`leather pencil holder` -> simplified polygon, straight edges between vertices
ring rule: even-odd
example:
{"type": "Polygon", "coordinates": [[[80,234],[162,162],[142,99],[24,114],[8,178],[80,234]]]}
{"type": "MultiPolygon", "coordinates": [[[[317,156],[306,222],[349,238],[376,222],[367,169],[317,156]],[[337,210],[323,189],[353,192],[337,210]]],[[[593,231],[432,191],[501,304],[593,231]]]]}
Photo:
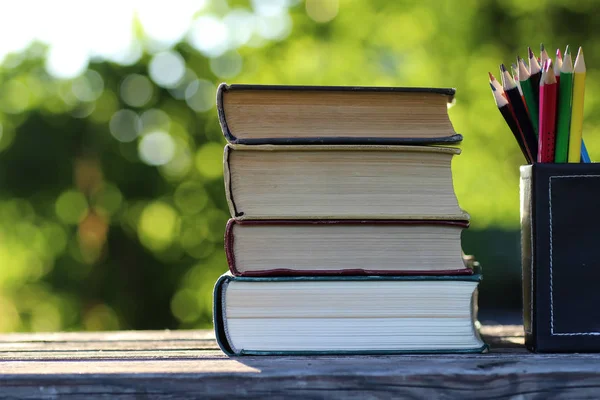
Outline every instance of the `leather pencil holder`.
{"type": "Polygon", "coordinates": [[[526,348],[536,352],[600,352],[600,164],[589,163],[553,164],[530,164],[520,168],[521,243],[523,280],[523,314],[526,348]]]}

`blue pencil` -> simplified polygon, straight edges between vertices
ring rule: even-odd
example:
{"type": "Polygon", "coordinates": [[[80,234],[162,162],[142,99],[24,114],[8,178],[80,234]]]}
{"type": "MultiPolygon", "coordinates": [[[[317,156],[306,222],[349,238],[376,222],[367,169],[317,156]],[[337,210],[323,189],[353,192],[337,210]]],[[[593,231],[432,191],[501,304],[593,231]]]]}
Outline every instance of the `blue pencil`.
{"type": "Polygon", "coordinates": [[[584,142],[582,139],[581,156],[581,162],[584,163],[591,163],[591,160],[584,142]]]}

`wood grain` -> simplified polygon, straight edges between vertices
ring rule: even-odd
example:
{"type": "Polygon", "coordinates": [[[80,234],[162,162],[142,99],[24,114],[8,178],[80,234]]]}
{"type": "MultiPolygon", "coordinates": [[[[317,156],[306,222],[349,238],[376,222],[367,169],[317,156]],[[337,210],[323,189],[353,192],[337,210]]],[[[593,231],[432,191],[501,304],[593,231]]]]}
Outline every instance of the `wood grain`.
{"type": "Polygon", "coordinates": [[[481,329],[491,348],[490,353],[481,355],[436,355],[317,357],[249,357],[229,358],[218,350],[211,332],[205,331],[21,334],[0,335],[0,398],[158,398],[219,398],[227,396],[238,398],[277,397],[311,399],[332,398],[462,398],[466,397],[479,398],[574,398],[597,397],[600,389],[600,356],[593,354],[530,354],[523,347],[522,326],[492,326],[481,329]]]}

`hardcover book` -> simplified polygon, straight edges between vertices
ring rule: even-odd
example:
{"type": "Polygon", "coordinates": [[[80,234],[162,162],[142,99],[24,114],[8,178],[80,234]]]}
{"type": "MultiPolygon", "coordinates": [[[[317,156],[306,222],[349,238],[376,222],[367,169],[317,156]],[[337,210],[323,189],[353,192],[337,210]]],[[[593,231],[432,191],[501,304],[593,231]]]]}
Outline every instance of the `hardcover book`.
{"type": "Polygon", "coordinates": [[[217,94],[217,109],[222,130],[228,142],[243,144],[432,144],[436,143],[451,144],[462,141],[462,136],[455,132],[448,116],[447,103],[451,102],[455,93],[454,89],[427,88],[314,86],[236,85],[220,84],[217,94]]]}
{"type": "Polygon", "coordinates": [[[426,146],[371,146],[367,145],[341,146],[249,146],[228,144],[224,152],[224,174],[226,193],[231,216],[240,219],[360,219],[469,220],[469,215],[460,208],[453,187],[451,164],[452,157],[461,151],[455,148],[426,146]]]}
{"type": "Polygon", "coordinates": [[[240,276],[340,275],[419,275],[472,274],[473,270],[467,266],[462,254],[461,243],[461,231],[468,226],[468,221],[412,220],[239,220],[229,219],[225,235],[225,249],[230,270],[233,275],[240,276]]]}
{"type": "Polygon", "coordinates": [[[480,279],[479,273],[469,276],[429,276],[379,277],[375,276],[246,278],[225,274],[216,283],[214,294],[214,323],[218,344],[225,353],[233,355],[354,354],[432,353],[483,352],[486,348],[475,327],[477,286],[480,279]]]}

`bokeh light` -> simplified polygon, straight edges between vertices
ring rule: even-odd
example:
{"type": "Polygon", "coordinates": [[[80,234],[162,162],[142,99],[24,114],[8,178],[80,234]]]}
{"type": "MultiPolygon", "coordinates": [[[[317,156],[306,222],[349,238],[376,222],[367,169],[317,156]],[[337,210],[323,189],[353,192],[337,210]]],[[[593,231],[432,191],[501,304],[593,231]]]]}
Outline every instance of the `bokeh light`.
{"type": "Polygon", "coordinates": [[[211,59],[210,62],[211,71],[220,78],[225,79],[230,79],[235,77],[241,72],[243,63],[242,58],[238,53],[234,51],[230,51],[218,57],[211,59]]]}
{"type": "Polygon", "coordinates": [[[190,108],[197,112],[204,112],[213,108],[215,104],[214,97],[215,99],[216,86],[211,82],[203,79],[199,79],[190,83],[186,89],[185,94],[185,98],[186,102],[190,108]]]}
{"type": "Polygon", "coordinates": [[[201,53],[209,57],[215,57],[219,56],[228,50],[229,36],[227,26],[221,19],[213,15],[204,15],[197,18],[194,22],[188,34],[188,40],[193,47],[201,53]]]}
{"type": "Polygon", "coordinates": [[[74,190],[70,190],[61,194],[56,201],[55,208],[57,216],[65,223],[70,224],[76,224],[82,221],[88,211],[88,203],[83,193],[74,190]]]}
{"type": "Polygon", "coordinates": [[[212,179],[221,178],[222,172],[223,146],[217,143],[209,142],[201,147],[196,153],[195,162],[197,169],[204,177],[212,179]]]}
{"type": "Polygon", "coordinates": [[[309,17],[315,21],[321,23],[328,22],[332,20],[337,15],[339,8],[338,0],[306,0],[306,11],[309,17]]]}
{"type": "Polygon", "coordinates": [[[167,113],[160,109],[152,108],[154,109],[149,109],[143,112],[140,118],[141,126],[142,131],[147,132],[154,130],[162,130],[167,131],[170,129],[171,119],[167,113]]]}
{"type": "Polygon", "coordinates": [[[155,55],[150,62],[149,67],[149,74],[151,79],[159,86],[167,88],[175,88],[184,76],[185,72],[185,61],[181,55],[174,51],[165,51],[155,55]]]}
{"type": "Polygon", "coordinates": [[[143,135],[139,143],[138,151],[139,150],[140,159],[149,165],[157,166],[166,164],[172,159],[175,153],[175,145],[173,139],[167,132],[161,131],[155,131],[143,135]]]}
{"type": "Polygon", "coordinates": [[[156,201],[146,206],[141,214],[138,228],[141,242],[150,249],[157,251],[165,250],[174,241],[179,222],[179,217],[175,210],[169,205],[163,202],[156,201]]]}
{"type": "Polygon", "coordinates": [[[84,74],[74,79],[72,83],[72,92],[79,101],[86,102],[92,102],[98,99],[102,93],[104,88],[104,82],[102,77],[96,70],[88,69],[84,74]]]}
{"type": "Polygon", "coordinates": [[[245,45],[250,40],[256,29],[256,19],[255,15],[247,10],[241,9],[234,9],[225,16],[223,20],[224,23],[227,27],[227,37],[231,45],[237,47],[245,45]]]}
{"type": "Polygon", "coordinates": [[[142,127],[140,118],[135,111],[128,109],[123,109],[114,113],[111,118],[109,125],[110,132],[114,138],[121,142],[130,142],[135,140],[140,132],[142,127]]]}
{"type": "Polygon", "coordinates": [[[142,107],[150,101],[153,93],[153,86],[150,80],[146,76],[138,74],[131,74],[125,78],[121,84],[120,91],[120,95],[125,103],[132,107],[142,107]]]}

